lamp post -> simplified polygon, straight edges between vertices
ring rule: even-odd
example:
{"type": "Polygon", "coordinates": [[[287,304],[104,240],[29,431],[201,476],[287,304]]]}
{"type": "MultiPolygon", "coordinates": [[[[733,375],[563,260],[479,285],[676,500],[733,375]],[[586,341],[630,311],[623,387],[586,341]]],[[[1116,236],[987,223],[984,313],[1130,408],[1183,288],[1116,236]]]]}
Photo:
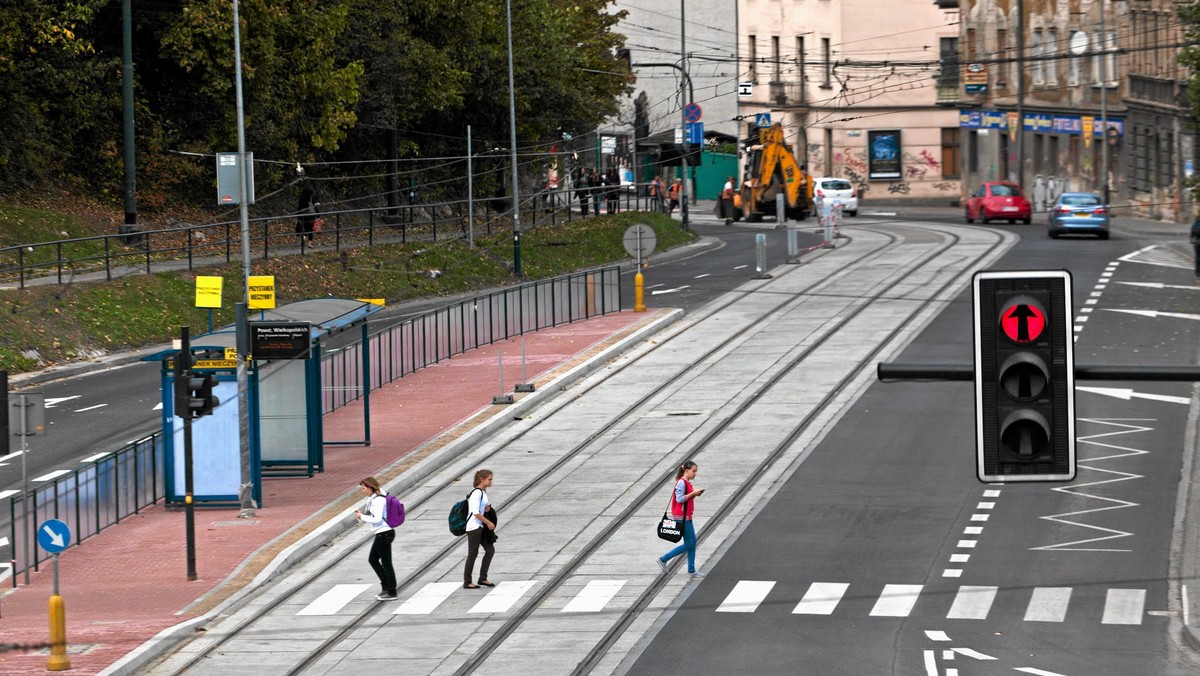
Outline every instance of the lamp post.
{"type": "Polygon", "coordinates": [[[511,177],[513,220],[514,273],[518,278],[522,277],[522,271],[520,249],[520,234],[517,152],[515,97],[515,89],[513,69],[512,27],[511,8],[511,0],[506,0],[506,16],[507,30],[510,127],[511,163],[511,177]]]}
{"type": "MultiPolygon", "coordinates": [[[[686,108],[691,101],[686,101],[681,106],[681,122],[682,140],[681,147],[682,151],[680,155],[681,161],[681,167],[682,187],[680,196],[681,220],[684,230],[688,229],[689,224],[687,195],[688,191],[687,162],[687,138],[686,133],[687,129],[686,108]]],[[[690,82],[690,78],[686,78],[687,67],[685,33],[686,29],[685,12],[685,0],[680,0],[681,36],[681,58],[680,62],[681,70],[685,75],[685,79],[690,82]]],[[[681,99],[683,95],[681,86],[681,99]]]]}
{"type": "Polygon", "coordinates": [[[1107,111],[1107,83],[1108,79],[1107,66],[1108,42],[1106,33],[1105,8],[1106,0],[1100,0],[1099,4],[1100,20],[1100,65],[1099,69],[1100,83],[1101,121],[1101,146],[1102,160],[1101,164],[1103,192],[1103,201],[1106,209],[1111,213],[1109,175],[1109,157],[1107,111]]]}
{"type": "Polygon", "coordinates": [[[253,499],[250,456],[247,361],[249,343],[247,333],[245,310],[249,305],[250,248],[248,218],[248,196],[243,95],[241,70],[240,27],[238,0],[233,0],[233,21],[237,135],[238,139],[239,205],[241,232],[241,246],[243,270],[244,304],[237,312],[236,325],[237,362],[236,375],[239,413],[240,475],[239,499],[240,505],[239,518],[254,518],[255,505],[253,499]]]}

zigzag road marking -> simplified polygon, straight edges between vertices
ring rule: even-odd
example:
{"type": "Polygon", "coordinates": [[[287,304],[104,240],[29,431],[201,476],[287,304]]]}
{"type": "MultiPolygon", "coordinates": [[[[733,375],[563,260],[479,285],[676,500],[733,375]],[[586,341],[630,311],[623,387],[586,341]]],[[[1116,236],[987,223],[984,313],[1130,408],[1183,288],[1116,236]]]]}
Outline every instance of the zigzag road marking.
{"type": "MultiPolygon", "coordinates": [[[[981,661],[995,661],[999,658],[968,648],[955,647],[942,650],[944,661],[950,661],[957,655],[981,661]]],[[[923,654],[923,663],[927,676],[938,676],[939,674],[935,649],[924,649],[923,654]]],[[[1067,676],[1059,673],[1047,671],[1031,667],[1014,667],[1013,671],[1040,676],[1067,676]]],[[[928,639],[935,642],[950,642],[951,639],[946,632],[926,630],[925,634],[928,639]]],[[[959,674],[957,669],[947,668],[946,672],[947,676],[959,674]]]]}
{"type": "Polygon", "coordinates": [[[1170,250],[1162,250],[1151,253],[1159,245],[1151,245],[1122,256],[1118,260],[1125,262],[1154,265],[1173,268],[1190,269],[1190,261],[1185,260],[1183,256],[1170,250]]]}
{"type": "Polygon", "coordinates": [[[1150,451],[1099,442],[1097,439],[1119,435],[1153,430],[1153,427],[1125,424],[1122,420],[1146,420],[1142,419],[1080,419],[1080,421],[1117,427],[1125,429],[1077,438],[1077,443],[1113,449],[1124,452],[1088,459],[1087,464],[1077,463],[1078,468],[1115,476],[1098,481],[1053,488],[1052,490],[1097,500],[1110,504],[1096,508],[1038,517],[1045,520],[1108,534],[1102,536],[1030,548],[1031,551],[1052,551],[1128,552],[1133,550],[1125,549],[1101,548],[1079,546],[1128,537],[1133,533],[1080,522],[1071,519],[1082,515],[1139,506],[1139,503],[1096,495],[1085,491],[1092,487],[1145,477],[1142,475],[1094,466],[1094,463],[1146,454],[1150,451]]]}

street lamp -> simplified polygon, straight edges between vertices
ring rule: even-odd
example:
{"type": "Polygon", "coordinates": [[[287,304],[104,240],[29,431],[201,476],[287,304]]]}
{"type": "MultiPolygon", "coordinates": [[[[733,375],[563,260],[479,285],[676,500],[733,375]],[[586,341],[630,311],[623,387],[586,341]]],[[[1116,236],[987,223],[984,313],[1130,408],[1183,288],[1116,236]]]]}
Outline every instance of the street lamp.
{"type": "Polygon", "coordinates": [[[522,270],[520,252],[520,234],[517,152],[515,97],[515,89],[513,69],[512,27],[511,10],[511,0],[506,0],[507,45],[508,49],[508,67],[510,123],[511,169],[511,178],[513,218],[514,273],[519,279],[522,275],[522,270]]]}

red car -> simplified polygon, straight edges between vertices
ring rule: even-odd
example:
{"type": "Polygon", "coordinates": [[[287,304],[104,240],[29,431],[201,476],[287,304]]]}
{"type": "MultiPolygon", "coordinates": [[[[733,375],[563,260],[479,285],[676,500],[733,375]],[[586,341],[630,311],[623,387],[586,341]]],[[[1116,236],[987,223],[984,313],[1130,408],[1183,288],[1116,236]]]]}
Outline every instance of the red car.
{"type": "Polygon", "coordinates": [[[1032,211],[1031,204],[1023,195],[1020,189],[1016,184],[1005,182],[985,182],[970,196],[966,204],[965,215],[966,223],[972,223],[977,219],[986,224],[993,220],[1006,220],[1010,223],[1015,223],[1018,219],[1028,225],[1031,221],[1032,211]]]}

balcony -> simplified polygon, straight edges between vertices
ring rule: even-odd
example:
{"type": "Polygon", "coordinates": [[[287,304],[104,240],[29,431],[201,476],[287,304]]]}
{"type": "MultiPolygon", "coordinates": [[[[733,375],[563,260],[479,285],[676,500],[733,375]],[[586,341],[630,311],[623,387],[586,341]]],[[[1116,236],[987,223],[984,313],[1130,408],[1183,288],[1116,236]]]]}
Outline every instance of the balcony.
{"type": "Polygon", "coordinates": [[[1187,93],[1187,83],[1168,79],[1151,77],[1143,75],[1130,75],[1129,88],[1129,98],[1138,100],[1183,108],[1188,108],[1187,93]]]}
{"type": "Polygon", "coordinates": [[[802,82],[798,81],[771,81],[769,84],[769,100],[772,105],[779,107],[800,105],[804,103],[804,90],[802,82]]]}

